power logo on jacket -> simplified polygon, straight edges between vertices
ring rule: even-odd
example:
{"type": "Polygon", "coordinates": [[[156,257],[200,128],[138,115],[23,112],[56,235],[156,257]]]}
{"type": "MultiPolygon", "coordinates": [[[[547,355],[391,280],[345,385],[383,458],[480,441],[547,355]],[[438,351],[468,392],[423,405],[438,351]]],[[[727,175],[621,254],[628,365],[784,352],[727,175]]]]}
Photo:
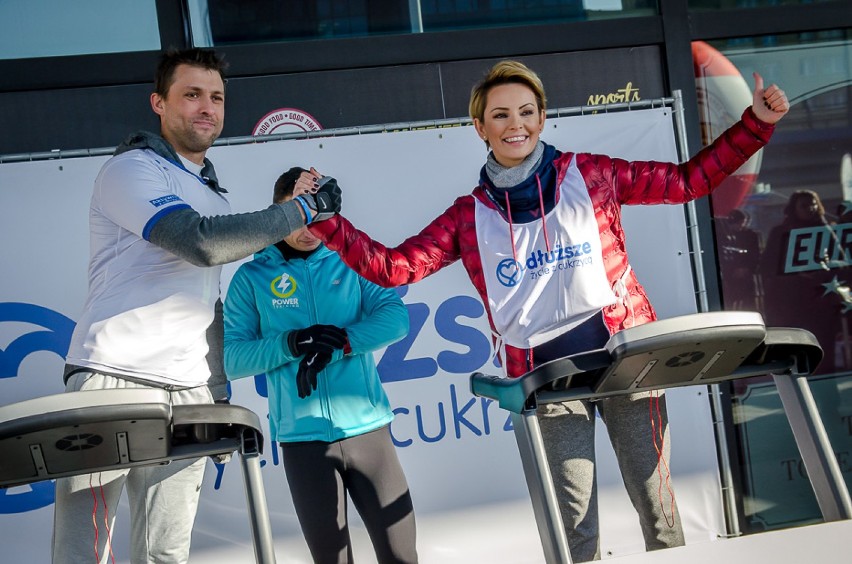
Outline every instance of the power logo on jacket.
{"type": "Polygon", "coordinates": [[[273,295],[272,302],[273,309],[274,308],[299,307],[299,299],[293,296],[297,288],[297,281],[290,275],[285,273],[272,280],[269,287],[273,295]]]}

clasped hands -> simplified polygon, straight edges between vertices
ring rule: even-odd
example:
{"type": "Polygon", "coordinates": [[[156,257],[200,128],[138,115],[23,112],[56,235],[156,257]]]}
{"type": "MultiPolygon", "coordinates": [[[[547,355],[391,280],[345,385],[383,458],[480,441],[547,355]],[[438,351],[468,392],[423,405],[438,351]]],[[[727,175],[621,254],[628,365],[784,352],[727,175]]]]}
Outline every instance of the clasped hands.
{"type": "Polygon", "coordinates": [[[306,223],[325,220],[340,212],[342,201],[342,192],[335,178],[328,176],[322,176],[313,166],[310,171],[302,172],[294,188],[294,194],[296,198],[301,200],[312,212],[312,217],[308,218],[306,223]]]}
{"type": "Polygon", "coordinates": [[[287,344],[292,354],[297,357],[302,356],[296,375],[297,391],[300,398],[308,397],[317,387],[317,375],[330,363],[334,350],[345,348],[348,338],[346,331],[333,325],[316,324],[303,329],[292,331],[287,336],[287,344]]]}

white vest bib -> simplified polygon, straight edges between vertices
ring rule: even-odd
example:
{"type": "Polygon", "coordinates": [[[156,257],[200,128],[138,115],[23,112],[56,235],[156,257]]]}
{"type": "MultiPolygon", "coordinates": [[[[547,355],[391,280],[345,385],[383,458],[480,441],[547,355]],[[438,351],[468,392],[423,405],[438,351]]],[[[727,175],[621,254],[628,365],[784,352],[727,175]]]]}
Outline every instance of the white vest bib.
{"type": "Polygon", "coordinates": [[[558,203],[545,217],[550,248],[548,253],[541,220],[511,225],[518,261],[513,256],[508,223],[499,212],[476,200],[475,223],[490,310],[495,327],[505,344],[520,348],[532,348],[549,341],[575,327],[603,308],[616,302],[616,296],[611,288],[605,272],[599,231],[592,204],[584,181],[573,158],[559,189],[558,203]]]}

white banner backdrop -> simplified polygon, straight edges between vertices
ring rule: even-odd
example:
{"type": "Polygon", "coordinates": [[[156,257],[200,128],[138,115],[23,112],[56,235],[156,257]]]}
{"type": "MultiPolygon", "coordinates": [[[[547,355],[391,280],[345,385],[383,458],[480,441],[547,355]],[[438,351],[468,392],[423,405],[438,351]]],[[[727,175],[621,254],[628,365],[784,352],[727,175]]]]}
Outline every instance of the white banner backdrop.
{"type": "MultiPolygon", "coordinates": [[[[469,374],[475,371],[500,374],[492,362],[488,327],[482,306],[460,264],[401,291],[412,318],[409,337],[376,354],[381,374],[397,416],[391,427],[410,485],[418,522],[418,546],[422,563],[540,563],[543,556],[507,412],[469,392],[469,374]]],[[[88,255],[88,203],[94,178],[107,156],[33,162],[0,164],[0,262],[4,267],[0,298],[0,397],[3,404],[62,391],[61,368],[70,333],[84,301],[88,255]]],[[[471,126],[444,128],[215,147],[208,152],[235,211],[250,211],[268,206],[275,178],[292,166],[312,167],[337,178],[343,190],[343,214],[376,239],[392,245],[415,233],[476,184],[486,152],[471,126]]],[[[712,540],[724,531],[715,448],[706,387],[690,387],[668,391],[673,445],[671,468],[688,544],[712,540]]],[[[632,264],[662,318],[696,312],[683,208],[679,206],[648,206],[623,209],[632,264]]],[[[630,159],[677,160],[670,108],[548,119],[542,139],[564,150],[601,152],[630,159]]],[[[240,466],[234,461],[222,468],[209,464],[193,539],[193,562],[254,563],[240,466]]],[[[0,491],[0,551],[13,562],[48,562],[52,523],[53,487],[50,481],[0,491]]],[[[636,514],[626,496],[604,429],[597,436],[603,558],[644,551],[636,514]]],[[[263,474],[279,564],[311,562],[300,533],[276,448],[268,443],[263,456],[263,474]]],[[[232,402],[250,407],[264,419],[268,413],[263,378],[243,379],[233,386],[232,402]]],[[[114,534],[116,562],[127,562],[128,515],[122,505],[114,534]]],[[[356,514],[351,511],[357,562],[374,562],[371,546],[356,514]]],[[[225,267],[223,289],[238,265],[225,267]]]]}

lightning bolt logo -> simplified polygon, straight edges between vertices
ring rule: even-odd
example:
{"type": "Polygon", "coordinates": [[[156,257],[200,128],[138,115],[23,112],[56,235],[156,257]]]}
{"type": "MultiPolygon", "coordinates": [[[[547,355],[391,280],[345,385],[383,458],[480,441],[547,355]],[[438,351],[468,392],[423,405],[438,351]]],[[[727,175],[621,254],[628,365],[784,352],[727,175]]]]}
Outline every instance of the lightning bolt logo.
{"type": "Polygon", "coordinates": [[[279,298],[287,298],[291,296],[295,293],[297,285],[295,280],[290,275],[285,273],[273,279],[270,285],[270,289],[275,296],[279,298]]]}

